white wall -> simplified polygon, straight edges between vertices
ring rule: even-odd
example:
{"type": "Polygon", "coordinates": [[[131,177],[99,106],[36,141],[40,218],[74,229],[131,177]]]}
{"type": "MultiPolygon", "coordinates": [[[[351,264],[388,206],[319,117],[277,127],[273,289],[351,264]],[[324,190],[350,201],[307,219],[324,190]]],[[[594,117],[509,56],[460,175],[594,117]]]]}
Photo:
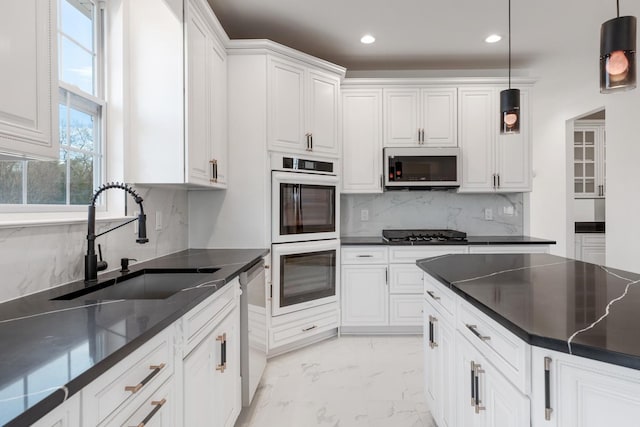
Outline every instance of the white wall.
{"type": "MultiPolygon", "coordinates": [[[[637,160],[640,156],[640,144],[637,140],[640,133],[640,121],[637,116],[640,109],[640,89],[625,93],[599,94],[598,58],[599,54],[599,25],[610,17],[594,13],[585,18],[585,14],[580,14],[581,22],[569,21],[576,18],[567,17],[567,26],[578,25],[588,25],[593,29],[589,38],[582,41],[580,46],[568,46],[565,54],[546,57],[538,62],[531,74],[538,77],[533,102],[533,167],[535,175],[531,197],[531,234],[538,237],[556,239],[558,244],[551,248],[552,253],[565,256],[567,252],[567,236],[574,231],[567,219],[573,208],[571,204],[567,204],[567,165],[566,126],[567,120],[601,108],[606,108],[607,155],[607,194],[606,205],[607,239],[607,264],[613,267],[639,272],[640,264],[636,261],[640,242],[640,229],[637,218],[640,211],[640,188],[634,185],[634,179],[637,175],[637,160]]],[[[636,2],[627,2],[624,7],[624,14],[640,16],[640,5],[636,2]]]]}
{"type": "MultiPolygon", "coordinates": [[[[12,299],[68,282],[84,279],[84,255],[86,251],[87,222],[66,225],[31,226],[0,228],[0,302],[12,299]]],[[[120,257],[134,258],[141,261],[182,250],[187,248],[187,191],[143,188],[136,188],[144,200],[143,204],[147,218],[147,234],[150,242],[140,245],[135,242],[136,236],[133,223],[98,238],[96,242],[101,244],[104,258],[109,264],[108,270],[120,269],[120,257]],[[155,211],[161,211],[163,230],[155,231],[155,211]]],[[[101,222],[95,227],[98,233],[106,230],[123,222],[109,223],[101,222]]],[[[108,190],[115,195],[118,190],[108,190]]]]}

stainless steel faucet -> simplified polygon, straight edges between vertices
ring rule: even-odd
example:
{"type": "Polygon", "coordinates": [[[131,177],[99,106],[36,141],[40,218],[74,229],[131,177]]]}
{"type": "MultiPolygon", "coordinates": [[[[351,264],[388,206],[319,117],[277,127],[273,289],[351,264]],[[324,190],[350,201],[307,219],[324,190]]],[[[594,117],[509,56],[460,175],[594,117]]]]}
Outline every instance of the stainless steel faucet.
{"type": "Polygon", "coordinates": [[[94,194],[92,198],[91,203],[88,207],[87,251],[84,264],[85,270],[85,285],[93,284],[97,282],[97,272],[107,268],[107,263],[101,259],[98,262],[98,257],[95,251],[95,239],[100,236],[137,220],[138,222],[138,237],[135,241],[140,244],[148,243],[148,239],[146,235],[146,218],[142,203],[143,199],[130,187],[127,184],[114,182],[108,183],[100,187],[94,194]],[[114,188],[119,188],[129,193],[140,207],[140,214],[135,218],[101,233],[96,235],[95,232],[95,205],[98,197],[103,191],[114,188]]]}

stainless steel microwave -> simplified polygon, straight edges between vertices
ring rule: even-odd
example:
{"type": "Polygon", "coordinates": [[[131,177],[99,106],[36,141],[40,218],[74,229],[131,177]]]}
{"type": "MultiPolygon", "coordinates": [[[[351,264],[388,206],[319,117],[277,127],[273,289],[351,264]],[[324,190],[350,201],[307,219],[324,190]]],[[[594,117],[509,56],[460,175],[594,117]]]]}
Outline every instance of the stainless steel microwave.
{"type": "Polygon", "coordinates": [[[438,189],[455,188],[460,186],[461,177],[460,148],[445,148],[408,147],[404,148],[385,148],[383,152],[385,180],[385,190],[416,189],[438,189]]]}

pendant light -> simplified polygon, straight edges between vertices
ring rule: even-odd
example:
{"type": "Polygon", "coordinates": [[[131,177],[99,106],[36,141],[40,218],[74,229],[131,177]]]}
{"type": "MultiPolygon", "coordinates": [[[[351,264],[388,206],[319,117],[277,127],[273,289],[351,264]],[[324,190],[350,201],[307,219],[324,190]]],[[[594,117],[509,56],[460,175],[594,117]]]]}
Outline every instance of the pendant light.
{"type": "Polygon", "coordinates": [[[636,16],[626,16],[620,17],[619,6],[619,0],[617,0],[617,17],[602,24],[601,28],[600,51],[600,93],[609,93],[634,89],[636,85],[636,63],[635,59],[636,43],[636,16]]]}
{"type": "Polygon", "coordinates": [[[519,133],[520,127],[520,89],[511,89],[511,0],[509,0],[508,15],[508,58],[509,88],[500,92],[500,134],[515,134],[519,133]]]}

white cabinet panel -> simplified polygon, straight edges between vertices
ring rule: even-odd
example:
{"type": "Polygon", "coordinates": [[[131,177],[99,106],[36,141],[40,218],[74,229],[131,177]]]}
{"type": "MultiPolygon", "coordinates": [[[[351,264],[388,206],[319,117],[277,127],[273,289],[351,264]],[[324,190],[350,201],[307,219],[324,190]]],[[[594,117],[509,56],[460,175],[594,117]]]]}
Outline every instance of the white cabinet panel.
{"type": "Polygon", "coordinates": [[[403,146],[414,145],[418,143],[419,135],[418,113],[419,102],[418,104],[419,93],[419,89],[384,89],[384,146],[403,146]]]}
{"type": "Polygon", "coordinates": [[[409,294],[421,294],[423,290],[423,278],[424,272],[417,265],[407,264],[391,264],[389,268],[390,278],[390,293],[409,294]]]}
{"type": "Polygon", "coordinates": [[[343,89],[342,94],[342,193],[379,193],[383,191],[382,184],[382,90],[371,90],[343,89]]]}
{"type": "Polygon", "coordinates": [[[22,0],[0,2],[0,40],[2,40],[2,76],[0,86],[0,151],[16,155],[47,159],[59,159],[57,88],[58,83],[56,42],[57,0],[22,0]]]}
{"type": "Polygon", "coordinates": [[[138,407],[137,409],[127,416],[123,416],[127,411],[122,412],[107,424],[104,426],[134,426],[157,427],[174,427],[177,423],[176,409],[177,403],[176,401],[177,397],[176,388],[172,378],[166,382],[138,407]]]}
{"type": "Polygon", "coordinates": [[[606,426],[627,427],[636,426],[640,417],[640,372],[636,370],[535,347],[534,346],[532,360],[532,426],[537,427],[587,427],[606,426]],[[549,411],[547,411],[545,388],[545,367],[549,367],[549,411]],[[545,365],[545,357],[550,360],[545,365]]]}
{"type": "Polygon", "coordinates": [[[80,397],[81,393],[77,393],[68,399],[55,409],[32,425],[32,427],[80,427],[80,397]]]}
{"type": "Polygon", "coordinates": [[[391,294],[389,297],[389,325],[394,326],[419,326],[422,324],[423,300],[421,295],[399,295],[391,294]]]}
{"type": "Polygon", "coordinates": [[[354,265],[343,265],[342,270],[342,276],[341,280],[342,296],[341,300],[342,308],[342,326],[376,326],[388,324],[388,267],[384,265],[368,265],[364,266],[354,265]]]}
{"type": "Polygon", "coordinates": [[[465,87],[459,89],[459,143],[462,153],[463,180],[459,192],[518,192],[531,191],[531,165],[529,92],[527,88],[520,89],[521,97],[521,125],[520,134],[500,135],[498,125],[497,114],[500,88],[489,87],[465,87]]]}
{"type": "Polygon", "coordinates": [[[577,233],[575,235],[575,258],[582,261],[600,265],[606,265],[606,238],[605,234],[577,233]]]}
{"type": "Polygon", "coordinates": [[[432,89],[421,89],[421,95],[422,103],[421,114],[423,133],[423,144],[426,146],[441,147],[455,147],[458,145],[457,138],[457,92],[456,88],[436,88],[432,89]]]}
{"type": "Polygon", "coordinates": [[[268,111],[268,139],[269,149],[278,151],[322,154],[334,157],[339,154],[338,118],[340,95],[340,79],[332,75],[315,70],[292,61],[271,57],[269,61],[269,84],[268,95],[270,107],[268,111]]]}

